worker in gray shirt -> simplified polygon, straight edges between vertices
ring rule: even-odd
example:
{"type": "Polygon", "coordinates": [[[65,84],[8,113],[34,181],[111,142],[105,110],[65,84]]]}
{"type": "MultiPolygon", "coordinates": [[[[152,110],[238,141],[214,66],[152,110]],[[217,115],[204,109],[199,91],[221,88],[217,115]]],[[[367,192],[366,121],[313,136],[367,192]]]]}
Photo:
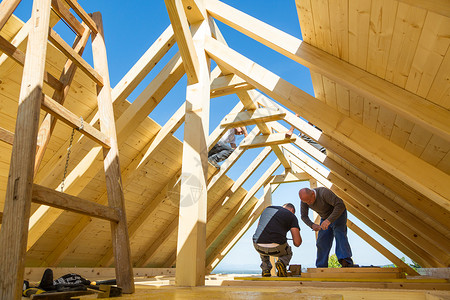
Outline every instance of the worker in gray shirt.
{"type": "Polygon", "coordinates": [[[319,187],[314,189],[304,188],[299,191],[299,195],[301,202],[301,218],[305,224],[315,231],[319,231],[316,243],[317,251],[316,267],[320,268],[324,268],[328,267],[328,258],[333,242],[334,237],[336,241],[336,255],[342,267],[357,267],[352,260],[352,253],[347,236],[347,211],[344,202],[330,190],[324,187],[319,187]],[[320,225],[313,223],[310,219],[308,215],[309,208],[318,213],[321,218],[320,225]]]}

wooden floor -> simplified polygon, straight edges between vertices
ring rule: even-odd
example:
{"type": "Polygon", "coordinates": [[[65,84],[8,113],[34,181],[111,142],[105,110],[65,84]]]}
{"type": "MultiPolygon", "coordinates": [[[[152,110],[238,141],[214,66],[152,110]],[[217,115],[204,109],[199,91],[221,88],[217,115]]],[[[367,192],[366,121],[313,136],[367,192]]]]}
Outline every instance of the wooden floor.
{"type": "MultiPolygon", "coordinates": [[[[405,289],[377,288],[345,287],[337,285],[329,285],[331,282],[323,282],[328,287],[319,287],[301,286],[302,278],[298,277],[281,278],[273,277],[268,279],[258,276],[254,276],[239,277],[231,275],[208,275],[205,287],[183,288],[174,286],[174,276],[157,276],[152,278],[136,279],[136,294],[128,295],[116,299],[239,299],[312,299],[316,300],[327,299],[358,299],[373,300],[386,299],[399,300],[403,299],[414,300],[439,300],[450,299],[450,290],[421,290],[405,289]]],[[[82,296],[80,299],[95,299],[96,295],[82,296]]],[[[341,285],[348,284],[348,282],[333,282],[341,285]]]]}

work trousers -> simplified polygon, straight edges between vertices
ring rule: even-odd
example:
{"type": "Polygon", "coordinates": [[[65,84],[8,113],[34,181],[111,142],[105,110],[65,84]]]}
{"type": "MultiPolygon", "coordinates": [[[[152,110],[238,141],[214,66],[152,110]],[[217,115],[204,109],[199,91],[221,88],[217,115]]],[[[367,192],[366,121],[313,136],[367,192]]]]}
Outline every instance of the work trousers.
{"type": "Polygon", "coordinates": [[[272,269],[272,265],[270,261],[270,256],[276,257],[283,262],[285,266],[288,266],[290,261],[292,257],[292,250],[290,246],[286,243],[280,245],[276,247],[263,247],[256,244],[258,243],[254,243],[254,247],[256,251],[260,254],[261,260],[262,262],[260,266],[263,271],[272,269]]]}
{"type": "MultiPolygon", "coordinates": [[[[352,252],[348,241],[347,234],[347,210],[345,210],[340,217],[330,224],[327,230],[320,230],[318,233],[318,237],[316,243],[317,249],[317,253],[316,268],[328,268],[328,259],[331,248],[332,248],[333,238],[335,238],[336,242],[336,255],[339,261],[341,259],[346,259],[350,263],[352,263],[351,256],[352,258],[352,252]]],[[[325,219],[321,218],[320,225],[325,219]]]]}
{"type": "Polygon", "coordinates": [[[208,154],[208,159],[212,159],[213,160],[217,163],[225,160],[230,156],[234,149],[230,146],[227,144],[220,141],[219,142],[215,144],[208,154]]]}

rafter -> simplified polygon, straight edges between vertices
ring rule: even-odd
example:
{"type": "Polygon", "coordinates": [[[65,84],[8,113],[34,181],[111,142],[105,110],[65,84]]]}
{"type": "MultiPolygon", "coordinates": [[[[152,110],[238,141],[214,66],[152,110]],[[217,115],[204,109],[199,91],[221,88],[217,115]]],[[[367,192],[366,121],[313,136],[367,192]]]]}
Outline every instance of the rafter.
{"type": "Polygon", "coordinates": [[[376,76],[329,54],[273,27],[234,8],[218,0],[213,0],[206,3],[206,9],[213,17],[293,60],[319,73],[377,103],[391,109],[405,118],[424,127],[431,132],[440,136],[450,142],[450,114],[448,110],[376,76]]]}
{"type": "Polygon", "coordinates": [[[400,179],[404,182],[422,193],[438,204],[450,211],[450,201],[446,198],[450,193],[450,185],[446,184],[450,181],[450,175],[445,173],[370,130],[370,129],[341,113],[298,88],[231,49],[211,38],[207,38],[205,46],[205,50],[218,64],[232,71],[288,108],[298,113],[322,129],[325,133],[332,134],[334,139],[346,146],[350,147],[365,156],[371,161],[400,179]]]}
{"type": "Polygon", "coordinates": [[[252,86],[237,76],[232,74],[220,76],[212,80],[211,85],[211,98],[233,94],[239,91],[251,89],[253,88],[252,86]]]}
{"type": "Polygon", "coordinates": [[[288,137],[285,136],[285,133],[272,133],[268,135],[260,135],[256,136],[252,139],[244,142],[245,143],[241,143],[240,148],[247,148],[245,149],[251,148],[264,147],[268,146],[284,144],[293,142],[296,140],[296,136],[292,136],[288,137]]]}
{"type": "Polygon", "coordinates": [[[8,20],[21,1],[22,0],[5,0],[0,3],[0,30],[1,30],[8,20]]]}
{"type": "Polygon", "coordinates": [[[411,276],[419,276],[420,274],[396,256],[372,237],[351,221],[347,219],[347,227],[351,230],[361,238],[393,263],[400,267],[405,269],[407,274],[411,276]]]}
{"type": "Polygon", "coordinates": [[[0,127],[0,141],[2,141],[8,144],[13,145],[14,137],[14,133],[11,132],[5,129],[0,127]]]}
{"type": "Polygon", "coordinates": [[[280,175],[275,175],[273,180],[273,184],[289,183],[303,181],[309,181],[312,177],[308,174],[305,172],[287,172],[287,173],[280,175]]]}
{"type": "Polygon", "coordinates": [[[233,114],[229,114],[224,118],[224,122],[220,123],[222,127],[233,127],[246,126],[256,124],[260,122],[267,122],[281,120],[284,118],[285,114],[278,109],[268,108],[259,108],[252,111],[245,111],[238,113],[233,114]]]}
{"type": "Polygon", "coordinates": [[[199,79],[199,59],[195,50],[192,35],[189,29],[189,25],[187,19],[183,6],[182,0],[165,0],[166,7],[168,12],[171,23],[172,24],[175,36],[181,55],[188,79],[188,82],[191,84],[198,83],[199,79]]]}

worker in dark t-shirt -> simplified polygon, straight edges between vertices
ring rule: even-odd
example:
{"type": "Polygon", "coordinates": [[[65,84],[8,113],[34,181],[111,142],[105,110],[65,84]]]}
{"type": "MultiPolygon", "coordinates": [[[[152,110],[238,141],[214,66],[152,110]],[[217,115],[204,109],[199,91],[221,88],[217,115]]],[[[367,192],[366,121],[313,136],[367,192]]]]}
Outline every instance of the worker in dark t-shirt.
{"type": "Polygon", "coordinates": [[[299,195],[301,202],[301,218],[306,225],[310,227],[315,231],[319,231],[316,243],[317,251],[316,268],[327,268],[329,254],[334,238],[336,241],[336,255],[340,264],[344,267],[357,267],[358,265],[353,264],[352,253],[347,236],[347,211],[344,202],[328,188],[322,187],[312,189],[304,188],[299,191],[299,195]],[[320,225],[312,223],[308,215],[309,208],[318,213],[321,218],[320,225]]]}
{"type": "Polygon", "coordinates": [[[289,263],[292,257],[292,252],[291,248],[287,243],[286,235],[289,230],[292,236],[294,245],[298,248],[302,242],[298,220],[295,214],[295,208],[293,204],[287,203],[282,206],[268,206],[262,213],[255,233],[253,236],[253,242],[256,250],[260,255],[262,261],[261,266],[262,272],[262,276],[267,277],[271,276],[270,270],[272,269],[269,256],[279,257],[276,263],[277,275],[280,277],[286,277],[287,275],[286,267],[289,263]]]}

